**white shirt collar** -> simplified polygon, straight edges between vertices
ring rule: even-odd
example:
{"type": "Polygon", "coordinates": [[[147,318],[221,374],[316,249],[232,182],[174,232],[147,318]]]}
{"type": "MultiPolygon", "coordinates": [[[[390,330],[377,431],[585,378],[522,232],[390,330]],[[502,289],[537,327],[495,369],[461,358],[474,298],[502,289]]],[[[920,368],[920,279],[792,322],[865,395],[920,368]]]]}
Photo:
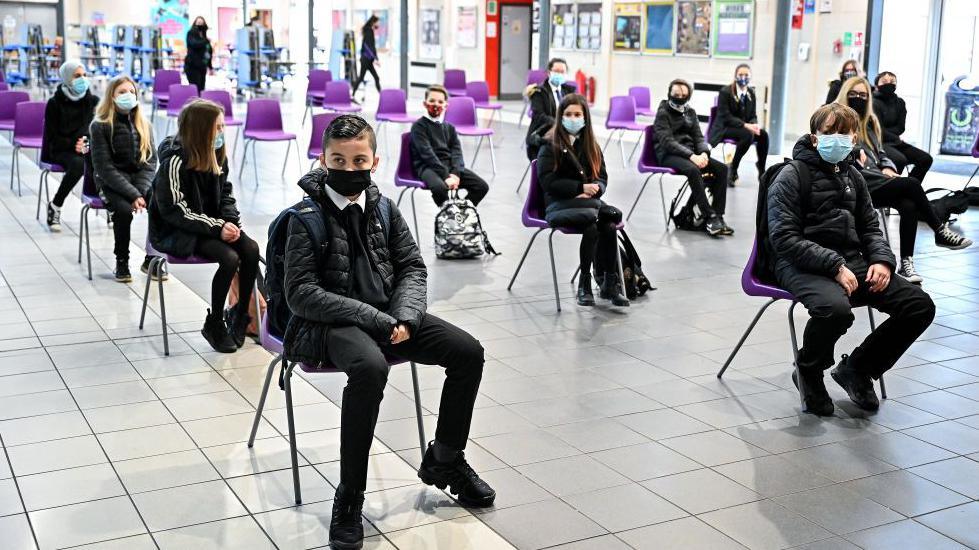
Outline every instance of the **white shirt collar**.
{"type": "Polygon", "coordinates": [[[740,85],[737,87],[739,96],[746,95],[748,94],[748,86],[742,87],[740,85]]]}
{"type": "Polygon", "coordinates": [[[351,204],[356,204],[360,205],[361,209],[366,212],[366,191],[361,193],[355,201],[351,201],[346,197],[338,193],[328,186],[324,186],[324,189],[327,195],[340,211],[342,211],[351,204]]]}
{"type": "Polygon", "coordinates": [[[426,112],[423,116],[429,120],[436,123],[440,124],[443,122],[444,116],[444,112],[443,110],[443,115],[437,118],[433,117],[426,112]]]}

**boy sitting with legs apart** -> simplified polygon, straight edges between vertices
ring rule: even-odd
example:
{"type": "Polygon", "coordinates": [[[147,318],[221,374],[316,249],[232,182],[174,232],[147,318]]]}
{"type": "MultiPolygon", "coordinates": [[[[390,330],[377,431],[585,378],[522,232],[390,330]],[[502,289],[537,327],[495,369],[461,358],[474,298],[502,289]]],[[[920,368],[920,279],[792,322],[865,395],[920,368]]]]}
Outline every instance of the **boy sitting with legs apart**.
{"type": "Polygon", "coordinates": [[[343,392],[341,419],[341,482],[337,489],[330,528],[330,544],[337,549],[361,549],[364,530],[361,519],[367,476],[368,458],[389,369],[388,358],[443,366],[446,370],[435,440],[430,443],[418,473],[424,483],[448,488],[467,506],[490,506],[496,494],[468,465],[464,454],[485,356],[480,343],[466,332],[426,312],[427,269],[402,215],[370,180],[378,164],[375,135],[370,125],[357,115],[343,115],[332,121],[324,135],[320,167],[300,179],[299,186],[318,204],[323,213],[327,236],[324,249],[320,251],[303,222],[294,216],[289,222],[284,261],[284,293],[292,315],[284,340],[287,360],[316,364],[326,362],[344,371],[349,378],[343,392]]]}
{"type": "Polygon", "coordinates": [[[481,177],[465,167],[462,147],[455,127],[451,124],[444,122],[444,113],[448,106],[448,94],[443,86],[433,85],[426,90],[424,104],[427,114],[414,122],[411,128],[411,152],[413,167],[416,173],[427,185],[436,204],[440,206],[448,199],[450,190],[465,189],[467,193],[466,198],[477,206],[489,190],[488,185],[481,177]]]}

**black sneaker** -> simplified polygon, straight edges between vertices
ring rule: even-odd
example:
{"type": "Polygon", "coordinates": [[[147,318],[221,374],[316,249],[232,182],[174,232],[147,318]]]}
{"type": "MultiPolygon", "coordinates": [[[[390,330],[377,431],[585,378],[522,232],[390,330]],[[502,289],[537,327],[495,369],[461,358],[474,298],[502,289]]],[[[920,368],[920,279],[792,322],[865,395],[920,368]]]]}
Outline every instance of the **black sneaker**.
{"type": "Polygon", "coordinates": [[[453,495],[458,495],[458,499],[462,504],[472,507],[487,507],[492,505],[495,499],[496,493],[486,482],[482,480],[466,461],[463,451],[458,451],[454,460],[450,462],[439,462],[434,458],[433,443],[430,442],[418,472],[419,477],[423,483],[442,489],[449,487],[449,492],[453,495]]]}
{"type": "Polygon", "coordinates": [[[133,280],[128,263],[128,259],[126,260],[116,260],[116,267],[114,273],[115,281],[123,283],[129,283],[133,280]]]}
{"type": "Polygon", "coordinates": [[[61,208],[53,204],[53,202],[49,202],[47,205],[47,224],[51,232],[61,232],[60,218],[61,208]]]}
{"type": "Polygon", "coordinates": [[[849,364],[849,355],[843,355],[838,365],[831,372],[832,377],[847,393],[853,403],[863,410],[874,411],[879,409],[879,400],[874,389],[871,377],[858,371],[849,364]]]}
{"type": "Polygon", "coordinates": [[[153,281],[161,280],[166,281],[168,280],[168,274],[159,264],[152,274],[149,273],[149,265],[152,258],[148,255],[144,260],[140,268],[141,272],[145,274],[150,276],[153,281]]]}
{"type": "Polygon", "coordinates": [[[728,236],[734,234],[734,229],[728,225],[722,216],[719,216],[722,225],[722,229],[720,234],[728,236]]]}
{"type": "Polygon", "coordinates": [[[729,167],[730,173],[731,174],[728,183],[728,187],[732,188],[735,187],[739,179],[739,177],[736,170],[729,167]]]}
{"type": "Polygon", "coordinates": [[[251,317],[246,314],[240,314],[237,307],[228,307],[224,313],[224,318],[228,328],[229,333],[237,348],[242,348],[246,337],[247,327],[251,321],[251,317]]]}
{"type": "Polygon", "coordinates": [[[331,521],[329,531],[329,543],[331,548],[339,550],[357,550],[363,548],[364,528],[363,530],[362,512],[364,501],[364,493],[357,491],[347,492],[341,483],[337,490],[333,504],[331,521]]]}
{"type": "Polygon", "coordinates": [[[704,228],[707,233],[712,236],[718,236],[723,232],[724,228],[724,222],[719,216],[713,215],[706,222],[704,228]]]}
{"type": "Polygon", "coordinates": [[[941,247],[956,250],[967,248],[973,244],[971,240],[956,232],[950,228],[948,223],[944,223],[935,233],[935,245],[941,247]]]}
{"type": "Polygon", "coordinates": [[[220,314],[212,314],[209,308],[201,333],[214,350],[223,353],[234,353],[237,349],[235,343],[228,331],[227,326],[220,314]]]}
{"type": "MultiPolygon", "coordinates": [[[[803,396],[805,404],[805,412],[819,416],[832,416],[835,409],[834,404],[824,385],[821,371],[818,376],[806,375],[803,378],[805,392],[803,396]]],[[[798,371],[793,368],[792,377],[793,383],[797,389],[799,388],[798,371]]]]}

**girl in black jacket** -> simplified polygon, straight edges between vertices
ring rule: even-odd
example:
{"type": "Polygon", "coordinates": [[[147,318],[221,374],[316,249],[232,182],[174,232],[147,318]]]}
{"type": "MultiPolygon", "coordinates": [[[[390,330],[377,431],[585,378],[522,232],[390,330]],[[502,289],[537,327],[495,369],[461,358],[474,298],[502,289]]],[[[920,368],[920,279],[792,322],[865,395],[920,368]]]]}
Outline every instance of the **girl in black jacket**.
{"type": "Polygon", "coordinates": [[[362,35],[361,54],[360,59],[361,69],[360,74],[353,86],[352,93],[353,95],[362,83],[365,78],[368,71],[370,72],[373,78],[378,92],[382,91],[378,74],[374,65],[380,65],[375,40],[375,34],[379,29],[379,18],[375,15],[371,15],[361,29],[362,35]]]}
{"type": "Polygon", "coordinates": [[[557,110],[556,121],[540,149],[537,166],[540,184],[545,194],[546,220],[554,227],[572,227],[583,232],[579,251],[581,274],[577,291],[577,304],[591,307],[595,302],[591,287],[591,269],[597,253],[601,255],[601,264],[606,270],[602,281],[600,297],[612,300],[616,306],[629,306],[629,300],[624,296],[618,275],[616,228],[622,217],[621,211],[604,203],[600,198],[605,193],[608,178],[602,152],[595,138],[586,98],[577,94],[571,94],[563,98],[557,110]]]}
{"type": "Polygon", "coordinates": [[[839,95],[843,83],[848,79],[860,76],[860,68],[856,61],[851,59],[846,61],[841,68],[838,79],[833,80],[829,84],[828,92],[826,97],[825,104],[833,103],[839,95]]]}
{"type": "MultiPolygon", "coordinates": [[[[113,217],[113,228],[115,243],[114,252],[116,259],[115,280],[127,283],[132,281],[129,264],[130,229],[134,214],[145,210],[157,164],[152,135],[152,128],[141,114],[136,83],[128,75],[122,75],[110,80],[105,96],[98,105],[95,119],[91,125],[91,152],[96,184],[102,197],[113,217]]],[[[149,256],[144,260],[142,271],[147,274],[149,260],[149,256]]]]}
{"type": "Polygon", "coordinates": [[[874,94],[873,108],[880,122],[883,135],[884,148],[888,156],[895,164],[897,173],[903,173],[905,166],[913,165],[910,176],[922,182],[933,162],[932,155],[902,140],[901,136],[905,130],[907,112],[904,100],[895,94],[897,81],[894,73],[884,71],[878,75],[875,83],[877,88],[874,94]]]}
{"type": "Polygon", "coordinates": [[[187,54],[184,61],[184,69],[189,82],[197,87],[199,94],[205,87],[206,76],[212,68],[212,57],[213,51],[211,43],[207,36],[208,25],[203,17],[198,16],[186,36],[187,54]]]}
{"type": "Polygon", "coordinates": [[[87,157],[89,129],[99,98],[90,92],[85,68],[80,61],[71,60],[64,63],[59,70],[62,82],[46,105],[41,155],[41,161],[61,165],[65,171],[53,200],[47,204],[47,224],[52,232],[60,232],[60,212],[65,200],[84,173],[86,162],[90,162],[87,157]]]}
{"type": "Polygon", "coordinates": [[[230,353],[243,345],[247,326],[250,321],[248,308],[258,269],[259,246],[243,232],[231,184],[228,180],[228,165],[224,136],[224,113],[221,107],[211,101],[195,100],[186,105],[180,113],[176,138],[167,137],[159,147],[160,168],[155,178],[149,213],[149,239],[156,250],[180,257],[199,256],[219,264],[212,282],[211,304],[201,333],[216,351],[230,353]],[[239,274],[238,303],[225,311],[224,320],[221,314],[235,272],[239,274]]]}
{"type": "Polygon", "coordinates": [[[730,183],[732,187],[738,179],[738,171],[741,160],[753,142],[756,147],[757,159],[756,163],[759,179],[765,170],[769,143],[767,132],[758,124],[757,107],[757,97],[754,88],[749,87],[751,71],[747,64],[739,64],[736,69],[734,82],[720,90],[718,100],[716,115],[717,120],[713,121],[709,138],[711,146],[715,147],[726,138],[736,140],[736,147],[730,167],[730,183]]]}

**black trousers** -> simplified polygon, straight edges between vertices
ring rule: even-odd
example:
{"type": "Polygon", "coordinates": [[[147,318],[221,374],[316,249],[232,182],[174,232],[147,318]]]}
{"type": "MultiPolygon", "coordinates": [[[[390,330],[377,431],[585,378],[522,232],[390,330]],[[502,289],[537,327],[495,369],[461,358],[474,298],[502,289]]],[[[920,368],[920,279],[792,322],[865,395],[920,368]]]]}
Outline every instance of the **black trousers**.
{"type": "Polygon", "coordinates": [[[850,364],[875,379],[892,367],[903,354],[931,323],[935,314],[935,306],[931,298],[919,287],[892,273],[889,284],[883,291],[872,294],[866,281],[867,265],[849,265],[860,285],[852,296],[847,296],[842,286],[829,277],[800,271],[790,266],[777,271],[779,285],[789,291],[808,310],[811,317],[805,328],[802,347],[799,351],[798,362],[800,370],[820,372],[835,364],[835,344],[854,322],[852,308],[868,305],[889,315],[850,355],[850,364]]]}
{"type": "Polygon", "coordinates": [[[196,255],[218,263],[218,268],[212,280],[211,301],[211,310],[213,314],[220,314],[224,308],[235,272],[239,274],[239,300],[236,306],[242,314],[247,312],[258,270],[259,250],[258,244],[242,231],[239,239],[231,244],[215,238],[198,238],[194,251],[196,255]]]}
{"type": "Polygon", "coordinates": [[[894,177],[870,193],[875,207],[887,207],[896,209],[900,215],[899,233],[900,237],[900,252],[902,258],[913,256],[914,252],[918,222],[925,222],[934,230],[939,229],[939,222],[926,195],[919,181],[910,177],[894,177]]]}
{"type": "Polygon", "coordinates": [[[353,86],[352,93],[355,93],[364,80],[368,71],[372,76],[378,92],[382,91],[379,76],[374,65],[374,61],[361,57],[360,62],[360,74],[353,86]]]}
{"type": "Polygon", "coordinates": [[[709,217],[712,213],[722,217],[725,211],[728,176],[728,166],[715,158],[709,158],[708,165],[702,170],[687,158],[675,155],[668,155],[660,162],[663,166],[673,168],[677,173],[686,177],[689,183],[691,194],[688,204],[696,204],[703,213],[709,217]],[[714,177],[709,183],[712,197],[712,203],[707,198],[703,173],[712,173],[714,177]]]}
{"type": "Polygon", "coordinates": [[[905,142],[897,144],[884,144],[886,154],[890,157],[897,167],[897,172],[902,173],[907,165],[913,165],[910,176],[922,182],[933,163],[933,157],[925,151],[905,142]]]}
{"type": "Polygon", "coordinates": [[[201,69],[191,68],[185,68],[185,73],[189,83],[194,85],[198,88],[198,93],[202,92],[205,88],[206,78],[208,70],[205,68],[201,69]]]}
{"type": "MultiPolygon", "coordinates": [[[[482,178],[472,171],[466,168],[461,171],[458,175],[460,180],[459,189],[464,189],[468,192],[467,197],[474,205],[478,205],[488,192],[489,188],[488,184],[482,178]]],[[[421,179],[425,182],[432,194],[432,197],[437,206],[441,206],[449,197],[449,189],[443,178],[433,170],[425,169],[420,175],[421,179]]]]}
{"type": "Polygon", "coordinates": [[[478,341],[465,331],[431,314],[426,314],[418,327],[408,340],[399,344],[379,343],[357,326],[332,327],[327,331],[326,347],[330,362],[348,375],[347,384],[343,391],[341,410],[341,481],[348,490],[365,490],[369,453],[390,368],[385,355],[406,361],[445,367],[446,378],[442,391],[435,440],[451,448],[463,451],[468,439],[475,400],[481,379],[484,360],[484,350],[478,341]]]}
{"type": "Polygon", "coordinates": [[[126,199],[119,195],[111,193],[103,193],[103,197],[106,203],[108,209],[112,214],[114,241],[114,254],[117,261],[127,261],[129,258],[129,252],[131,236],[131,225],[134,217],[132,204],[126,201],[126,199]]]}
{"type": "Polygon", "coordinates": [[[725,129],[722,137],[725,139],[732,139],[736,141],[735,150],[731,164],[732,177],[736,176],[742,159],[754,142],[758,159],[755,165],[760,173],[765,171],[766,164],[769,146],[769,138],[766,130],[761,130],[759,135],[755,136],[752,132],[742,126],[741,128],[729,128],[725,129]]]}
{"type": "Polygon", "coordinates": [[[65,170],[58,188],[52,200],[53,204],[58,207],[62,207],[65,200],[79,180],[83,177],[86,163],[90,161],[86,155],[82,155],[74,152],[60,152],[51,155],[53,161],[62,166],[65,170]]]}

